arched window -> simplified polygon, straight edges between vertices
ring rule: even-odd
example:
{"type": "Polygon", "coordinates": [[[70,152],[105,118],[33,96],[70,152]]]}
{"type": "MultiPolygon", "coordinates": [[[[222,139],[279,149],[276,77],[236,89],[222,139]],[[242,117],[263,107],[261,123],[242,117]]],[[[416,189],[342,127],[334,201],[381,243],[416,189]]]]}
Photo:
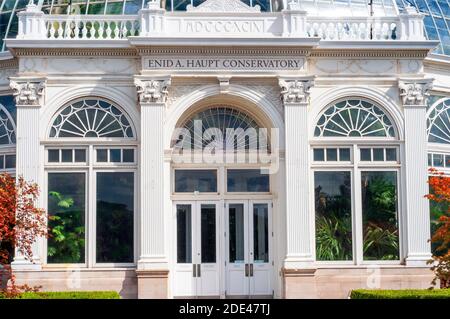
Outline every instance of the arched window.
{"type": "Polygon", "coordinates": [[[343,262],[356,264],[366,261],[392,260],[400,261],[398,214],[398,182],[400,166],[400,145],[396,137],[397,130],[389,116],[377,104],[361,98],[352,97],[335,102],[327,107],[314,125],[314,137],[311,142],[311,166],[314,176],[316,247],[316,258],[318,262],[325,261],[343,262]]]}
{"type": "Polygon", "coordinates": [[[0,105],[0,145],[11,145],[16,143],[15,129],[15,125],[13,120],[11,116],[5,107],[1,104],[0,105]]]}
{"type": "Polygon", "coordinates": [[[428,142],[435,143],[450,144],[450,99],[445,99],[430,110],[427,120],[428,142]]]}
{"type": "Polygon", "coordinates": [[[360,99],[348,99],[336,103],[328,107],[322,115],[317,123],[314,133],[314,137],[395,137],[395,131],[391,121],[387,115],[377,106],[370,102],[360,99]]]}
{"type": "Polygon", "coordinates": [[[199,112],[193,115],[180,126],[175,135],[172,145],[175,149],[179,148],[190,149],[202,149],[209,145],[214,145],[216,149],[237,151],[242,150],[254,150],[264,148],[269,149],[268,143],[262,145],[261,141],[267,142],[267,130],[261,130],[259,125],[251,115],[236,109],[226,106],[215,106],[199,112]]]}
{"type": "Polygon", "coordinates": [[[50,133],[50,137],[55,138],[74,138],[89,137],[112,138],[133,138],[134,134],[129,119],[117,107],[106,101],[94,98],[89,98],[76,101],[65,107],[58,115],[54,121],[50,133]]]}
{"type": "Polygon", "coordinates": [[[131,265],[135,263],[135,228],[136,202],[137,142],[134,127],[131,121],[119,107],[108,101],[94,97],[87,97],[70,102],[55,116],[49,133],[51,140],[45,148],[45,165],[47,177],[47,211],[50,216],[49,225],[52,232],[47,243],[47,264],[83,264],[89,267],[101,264],[107,267],[118,264],[131,265]],[[95,233],[88,233],[95,228],[95,233]],[[67,143],[67,138],[72,139],[67,143]]]}

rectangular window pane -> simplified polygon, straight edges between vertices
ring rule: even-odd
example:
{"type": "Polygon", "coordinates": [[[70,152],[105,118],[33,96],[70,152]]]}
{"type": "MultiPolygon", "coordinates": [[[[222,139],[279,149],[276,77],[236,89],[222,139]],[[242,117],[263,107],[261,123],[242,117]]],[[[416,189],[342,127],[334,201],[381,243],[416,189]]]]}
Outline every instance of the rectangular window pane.
{"type": "Polygon", "coordinates": [[[360,155],[361,161],[371,161],[371,149],[369,148],[361,148],[360,151],[360,155]]]}
{"type": "Polygon", "coordinates": [[[268,222],[268,204],[253,204],[253,224],[254,256],[254,263],[265,263],[269,262],[268,222]]]}
{"type": "Polygon", "coordinates": [[[325,160],[324,155],[324,149],[320,149],[318,148],[313,150],[313,155],[314,161],[323,161],[325,160]]]}
{"type": "Polygon", "coordinates": [[[5,158],[5,169],[9,169],[17,167],[16,166],[16,155],[6,155],[5,158]]]}
{"type": "Polygon", "coordinates": [[[133,163],[134,161],[134,150],[132,149],[124,149],[122,150],[123,162],[126,163],[133,163]]]}
{"type": "Polygon", "coordinates": [[[62,162],[73,162],[73,154],[72,149],[64,149],[62,150],[61,151],[61,158],[62,162]]]}
{"type": "Polygon", "coordinates": [[[384,149],[382,148],[374,148],[373,151],[373,160],[376,161],[384,161],[384,149]]]}
{"type": "Polygon", "coordinates": [[[228,169],[227,172],[227,192],[269,192],[270,179],[268,174],[262,174],[260,169],[228,169]]]}
{"type": "Polygon", "coordinates": [[[97,215],[96,260],[100,263],[132,263],[134,259],[134,173],[129,172],[102,172],[97,174],[97,191],[96,193],[97,215]]]}
{"type": "Polygon", "coordinates": [[[175,170],[175,192],[217,192],[217,170],[175,170]]]}
{"type": "Polygon", "coordinates": [[[4,169],[4,156],[2,155],[0,155],[0,169],[4,169]]]}
{"type": "Polygon", "coordinates": [[[352,201],[351,182],[351,176],[350,172],[342,171],[337,171],[327,172],[323,171],[314,173],[315,200],[316,240],[316,259],[320,261],[329,261],[352,260],[352,226],[351,205],[352,201]]]}
{"type": "Polygon", "coordinates": [[[446,155],[445,158],[445,165],[446,167],[450,167],[450,155],[446,155]]]}
{"type": "Polygon", "coordinates": [[[433,166],[438,167],[443,167],[444,165],[444,156],[441,154],[433,154],[433,166]]]}
{"type": "Polygon", "coordinates": [[[177,205],[177,263],[192,263],[192,240],[191,209],[191,205],[177,205]]]}
{"type": "Polygon", "coordinates": [[[333,148],[329,148],[331,149],[326,149],[327,153],[327,161],[337,161],[337,149],[333,148]]]}
{"type": "Polygon", "coordinates": [[[245,243],[244,236],[244,204],[230,204],[229,207],[229,263],[244,263],[244,247],[245,243]]]}
{"type": "Polygon", "coordinates": [[[397,152],[396,148],[387,148],[386,151],[386,161],[397,161],[397,152]]]}
{"type": "Polygon", "coordinates": [[[350,149],[348,148],[340,148],[339,151],[339,160],[342,161],[350,161],[350,149]]]}
{"type": "Polygon", "coordinates": [[[364,260],[399,260],[399,254],[398,220],[397,203],[397,173],[392,171],[376,171],[371,172],[361,172],[362,207],[363,225],[363,235],[364,240],[363,244],[364,260]]]}
{"type": "Polygon", "coordinates": [[[216,210],[215,205],[201,205],[201,263],[216,263],[216,210]]]}
{"type": "Polygon", "coordinates": [[[110,149],[110,162],[115,163],[120,163],[121,161],[121,149],[110,149]]]}
{"type": "Polygon", "coordinates": [[[86,227],[85,223],[86,205],[85,173],[48,173],[48,212],[49,218],[50,236],[48,240],[48,255],[47,259],[48,263],[85,263],[85,239],[86,227]]]}
{"type": "Polygon", "coordinates": [[[75,162],[86,162],[86,150],[82,149],[76,149],[75,152],[75,162]]]}
{"type": "Polygon", "coordinates": [[[107,149],[97,149],[97,162],[107,162],[108,160],[107,149]]]}
{"type": "Polygon", "coordinates": [[[428,165],[431,166],[432,166],[432,154],[430,153],[428,153],[428,165]]]}
{"type": "Polygon", "coordinates": [[[59,158],[59,150],[48,150],[48,162],[57,163],[60,161],[59,158]]]}

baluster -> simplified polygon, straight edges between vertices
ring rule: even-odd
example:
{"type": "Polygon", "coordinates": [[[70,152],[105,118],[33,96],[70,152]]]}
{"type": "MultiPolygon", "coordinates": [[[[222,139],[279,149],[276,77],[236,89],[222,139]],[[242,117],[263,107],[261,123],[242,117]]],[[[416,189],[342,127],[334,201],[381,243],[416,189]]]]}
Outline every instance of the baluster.
{"type": "Polygon", "coordinates": [[[336,39],[338,40],[342,40],[343,36],[343,24],[339,22],[336,25],[336,39]]]}
{"type": "Polygon", "coordinates": [[[373,39],[380,40],[382,36],[381,24],[378,22],[374,24],[373,31],[373,39]]]}
{"type": "Polygon", "coordinates": [[[329,23],[327,29],[327,36],[330,40],[334,40],[335,38],[336,29],[336,25],[333,23],[329,23]]]}
{"type": "Polygon", "coordinates": [[[96,32],[95,21],[91,20],[89,22],[90,27],[89,28],[89,38],[91,39],[95,39],[96,37],[96,32]]]}
{"type": "Polygon", "coordinates": [[[326,39],[326,31],[327,25],[325,23],[321,23],[320,25],[319,32],[319,37],[323,39],[326,39]]]}
{"type": "Polygon", "coordinates": [[[383,23],[381,32],[382,34],[382,38],[386,40],[389,40],[390,38],[389,31],[389,27],[387,23],[383,23]]]}
{"type": "Polygon", "coordinates": [[[62,21],[58,21],[58,27],[57,38],[63,38],[63,23],[62,21]]]}
{"type": "Polygon", "coordinates": [[[313,37],[318,37],[319,35],[319,25],[318,23],[314,23],[313,26],[313,37]]]}
{"type": "Polygon", "coordinates": [[[391,23],[390,28],[390,32],[389,36],[390,36],[389,38],[393,40],[396,39],[400,39],[399,33],[398,35],[397,33],[398,31],[396,23],[391,23]]]}
{"type": "Polygon", "coordinates": [[[49,35],[50,39],[55,39],[55,34],[56,30],[54,24],[54,22],[50,21],[48,23],[49,31],[49,35]]]}
{"type": "Polygon", "coordinates": [[[88,30],[87,27],[87,22],[85,21],[82,22],[83,26],[83,27],[81,31],[82,37],[82,39],[87,39],[88,30]]]}
{"type": "Polygon", "coordinates": [[[359,28],[359,39],[367,39],[368,37],[366,24],[364,23],[360,23],[359,28]]]}
{"type": "Polygon", "coordinates": [[[128,21],[124,21],[122,25],[120,36],[122,38],[126,38],[127,36],[128,28],[127,30],[127,25],[128,21]]]}
{"type": "Polygon", "coordinates": [[[114,34],[114,38],[116,39],[120,38],[120,31],[122,23],[122,21],[116,21],[115,23],[114,34]]]}
{"type": "Polygon", "coordinates": [[[100,39],[104,38],[104,21],[98,21],[99,25],[98,32],[98,39],[100,39]]]}
{"type": "Polygon", "coordinates": [[[111,33],[112,31],[110,27],[111,21],[107,21],[105,22],[106,26],[106,39],[111,39],[111,33]]]}
{"type": "Polygon", "coordinates": [[[357,39],[358,39],[358,25],[355,23],[353,23],[351,27],[350,39],[354,40],[357,39]]]}

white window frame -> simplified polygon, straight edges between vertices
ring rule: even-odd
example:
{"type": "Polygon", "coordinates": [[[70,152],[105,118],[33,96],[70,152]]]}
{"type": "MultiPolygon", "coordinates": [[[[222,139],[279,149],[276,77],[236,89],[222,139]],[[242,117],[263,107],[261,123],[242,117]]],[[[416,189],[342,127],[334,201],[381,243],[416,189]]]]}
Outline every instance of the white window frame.
{"type": "Polygon", "coordinates": [[[313,252],[315,263],[320,267],[326,268],[338,265],[354,267],[354,266],[385,265],[398,265],[402,264],[405,256],[404,249],[404,233],[405,235],[403,218],[404,214],[402,209],[403,201],[402,175],[403,141],[390,139],[385,141],[371,138],[323,138],[317,137],[310,141],[310,166],[312,173],[310,177],[310,194],[311,208],[313,216],[313,223],[312,234],[314,234],[313,252]],[[352,211],[352,240],[353,260],[349,261],[318,261],[316,258],[316,241],[315,236],[316,232],[315,221],[315,194],[314,175],[316,171],[351,171],[352,211]],[[393,171],[397,172],[397,203],[399,250],[399,260],[364,260],[363,251],[362,204],[361,171],[393,171]],[[321,162],[313,160],[313,148],[343,148],[350,147],[350,162],[341,162],[337,161],[331,162],[321,162]],[[369,162],[360,160],[360,148],[395,148],[397,149],[397,161],[373,161],[369,162]]]}

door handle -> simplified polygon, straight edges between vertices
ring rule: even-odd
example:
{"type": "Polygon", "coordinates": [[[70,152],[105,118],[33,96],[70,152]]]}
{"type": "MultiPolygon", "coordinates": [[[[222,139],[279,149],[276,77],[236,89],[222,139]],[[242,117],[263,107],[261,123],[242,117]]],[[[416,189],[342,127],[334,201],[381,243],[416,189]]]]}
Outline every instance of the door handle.
{"type": "Polygon", "coordinates": [[[197,264],[197,277],[201,277],[201,264],[197,264]]]}
{"type": "Polygon", "coordinates": [[[250,264],[250,277],[253,277],[253,264],[250,264]]]}
{"type": "Polygon", "coordinates": [[[196,264],[193,264],[193,277],[196,277],[196,264]]]}
{"type": "Polygon", "coordinates": [[[249,264],[245,264],[245,277],[249,277],[249,264]]]}

